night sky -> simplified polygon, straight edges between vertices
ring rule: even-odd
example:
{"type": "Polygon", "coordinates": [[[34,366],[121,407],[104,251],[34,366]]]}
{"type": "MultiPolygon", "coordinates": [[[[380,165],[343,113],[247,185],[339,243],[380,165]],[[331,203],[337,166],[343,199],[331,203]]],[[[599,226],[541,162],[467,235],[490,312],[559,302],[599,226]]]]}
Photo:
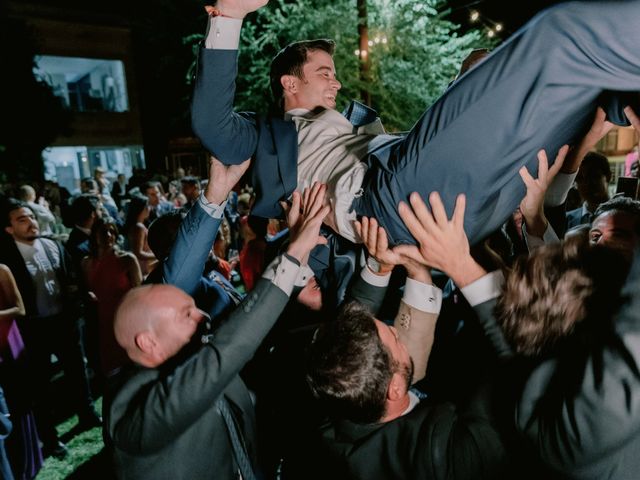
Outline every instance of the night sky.
{"type": "Polygon", "coordinates": [[[478,23],[473,24],[470,20],[470,12],[476,9],[480,14],[480,20],[484,26],[490,26],[500,23],[504,26],[503,32],[499,34],[501,39],[506,39],[509,35],[514,32],[539,11],[553,4],[561,2],[554,0],[529,0],[525,1],[507,0],[450,0],[448,3],[451,9],[451,20],[459,24],[464,28],[478,26],[478,23]]]}

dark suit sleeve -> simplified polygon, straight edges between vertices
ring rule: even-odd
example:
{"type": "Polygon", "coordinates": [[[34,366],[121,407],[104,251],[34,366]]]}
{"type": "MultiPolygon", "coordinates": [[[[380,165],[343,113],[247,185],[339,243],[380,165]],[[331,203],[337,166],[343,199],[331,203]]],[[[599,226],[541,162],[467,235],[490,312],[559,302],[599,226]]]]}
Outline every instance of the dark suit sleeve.
{"type": "Polygon", "coordinates": [[[145,454],[158,451],[182,433],[191,425],[199,420],[203,412],[207,411],[253,355],[260,343],[277,319],[290,297],[268,280],[261,279],[256,286],[216,332],[213,340],[181,364],[167,372],[152,370],[146,370],[126,383],[115,396],[109,408],[107,419],[107,428],[112,439],[119,448],[131,454],[145,454]]]}
{"type": "Polygon", "coordinates": [[[192,105],[192,126],[194,131],[208,151],[225,164],[239,164],[253,156],[257,147],[258,135],[255,121],[251,117],[235,113],[233,109],[233,104],[235,93],[235,81],[237,74],[237,58],[238,52],[234,50],[221,50],[201,48],[199,53],[197,74],[192,105]]]}
{"type": "MultiPolygon", "coordinates": [[[[614,339],[610,341],[603,340],[603,351],[590,353],[583,371],[572,370],[578,385],[572,394],[571,388],[553,389],[561,398],[557,409],[539,409],[535,406],[548,389],[557,367],[555,360],[544,361],[530,376],[519,400],[517,420],[518,426],[538,447],[543,460],[557,469],[574,472],[579,468],[590,468],[593,462],[615,454],[616,450],[636,444],[640,428],[640,295],[640,252],[636,250],[633,266],[623,291],[624,303],[615,319],[614,339]]],[[[633,478],[638,472],[628,473],[618,478],[633,478]]],[[[611,468],[625,467],[620,465],[611,468]]]]}
{"type": "Polygon", "coordinates": [[[370,312],[375,315],[377,314],[381,307],[388,287],[377,287],[365,281],[359,271],[356,275],[357,277],[347,292],[345,297],[345,301],[356,301],[365,305],[370,312]]]}
{"type": "Polygon", "coordinates": [[[473,307],[484,333],[494,350],[497,356],[502,359],[507,359],[513,357],[513,352],[506,340],[498,324],[494,315],[494,310],[496,303],[496,299],[492,299],[473,307]]]}
{"type": "Polygon", "coordinates": [[[207,214],[197,201],[189,211],[180,226],[169,256],[163,266],[163,282],[174,285],[193,296],[198,288],[206,261],[216,236],[221,220],[214,218],[207,214]]]}

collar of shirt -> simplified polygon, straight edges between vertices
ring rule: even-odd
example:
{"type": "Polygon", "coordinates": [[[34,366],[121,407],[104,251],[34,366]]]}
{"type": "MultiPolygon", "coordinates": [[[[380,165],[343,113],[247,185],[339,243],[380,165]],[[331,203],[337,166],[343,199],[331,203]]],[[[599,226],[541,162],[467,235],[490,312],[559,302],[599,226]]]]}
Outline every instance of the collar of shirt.
{"type": "Polygon", "coordinates": [[[32,258],[36,253],[38,251],[42,249],[39,239],[36,239],[33,245],[29,245],[29,244],[18,241],[15,242],[19,251],[23,258],[32,258]]]}
{"type": "Polygon", "coordinates": [[[401,415],[405,415],[411,412],[420,402],[420,400],[417,395],[410,390],[408,391],[409,399],[409,405],[406,410],[401,415]]]}
{"type": "Polygon", "coordinates": [[[293,117],[305,117],[310,116],[313,112],[307,109],[301,108],[295,108],[285,112],[284,117],[285,120],[288,121],[292,120],[293,117]]]}

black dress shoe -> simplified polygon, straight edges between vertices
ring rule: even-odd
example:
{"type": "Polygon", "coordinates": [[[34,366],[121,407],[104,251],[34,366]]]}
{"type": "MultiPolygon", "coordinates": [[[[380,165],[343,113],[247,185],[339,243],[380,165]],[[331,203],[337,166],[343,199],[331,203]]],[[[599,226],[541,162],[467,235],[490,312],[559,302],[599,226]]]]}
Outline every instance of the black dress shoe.
{"type": "Polygon", "coordinates": [[[42,449],[42,453],[45,458],[52,456],[60,460],[64,459],[68,454],[68,449],[66,445],[60,441],[57,441],[51,444],[45,444],[42,449]]]}

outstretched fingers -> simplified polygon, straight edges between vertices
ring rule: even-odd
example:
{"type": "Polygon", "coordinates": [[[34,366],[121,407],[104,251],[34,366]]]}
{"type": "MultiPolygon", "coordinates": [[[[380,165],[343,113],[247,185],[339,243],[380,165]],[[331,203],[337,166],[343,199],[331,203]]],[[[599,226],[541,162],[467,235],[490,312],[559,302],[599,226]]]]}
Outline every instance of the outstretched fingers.
{"type": "Polygon", "coordinates": [[[433,217],[438,225],[445,225],[449,221],[447,215],[444,205],[438,192],[433,191],[429,196],[429,200],[431,207],[433,217]]]}
{"type": "Polygon", "coordinates": [[[548,173],[548,180],[551,181],[561,169],[564,163],[569,151],[569,145],[565,145],[561,147],[556,156],[553,166],[549,168],[548,173]]]}
{"type": "Polygon", "coordinates": [[[458,229],[464,229],[464,218],[466,206],[466,196],[463,194],[459,194],[456,199],[456,202],[452,218],[452,222],[454,226],[458,229]]]}

